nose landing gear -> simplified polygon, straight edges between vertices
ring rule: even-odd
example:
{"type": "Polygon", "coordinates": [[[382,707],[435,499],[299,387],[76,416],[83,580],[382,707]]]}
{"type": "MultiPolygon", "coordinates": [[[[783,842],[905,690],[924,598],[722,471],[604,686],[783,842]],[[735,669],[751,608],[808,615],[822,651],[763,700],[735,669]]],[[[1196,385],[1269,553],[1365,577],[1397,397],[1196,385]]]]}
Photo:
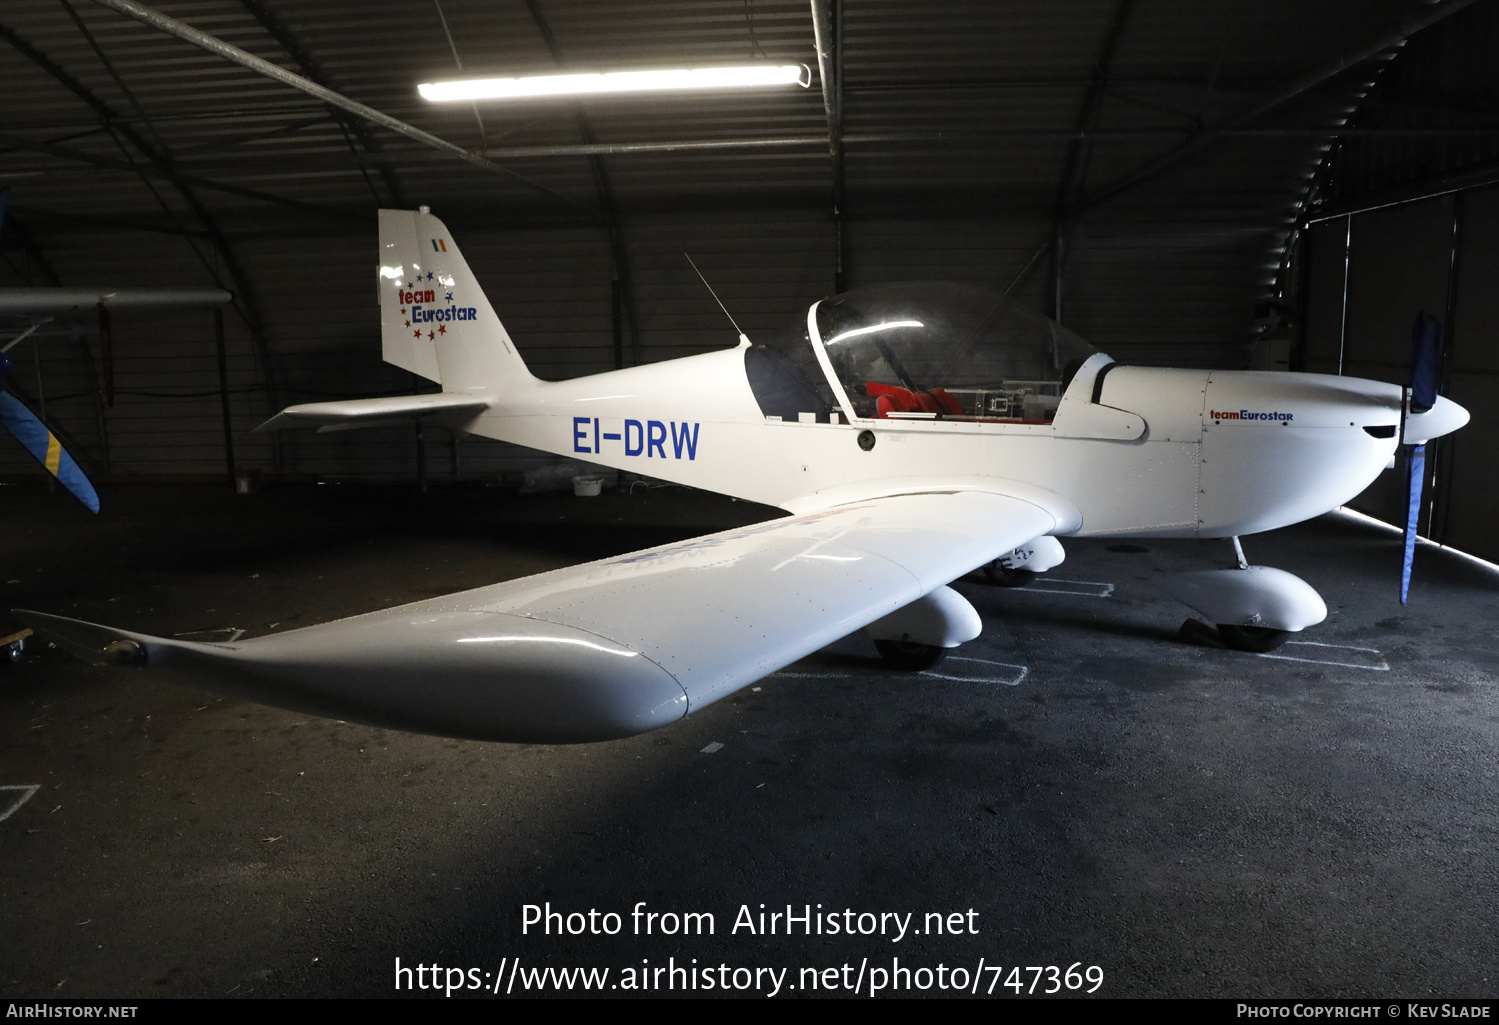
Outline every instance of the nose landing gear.
{"type": "Polygon", "coordinates": [[[1258,653],[1269,652],[1280,646],[1291,634],[1324,621],[1327,613],[1325,604],[1315,590],[1303,580],[1283,570],[1248,564],[1237,537],[1232,539],[1238,567],[1231,569],[1202,571],[1180,574],[1167,583],[1167,590],[1172,596],[1202,614],[1207,622],[1216,624],[1218,639],[1228,648],[1258,653]]]}

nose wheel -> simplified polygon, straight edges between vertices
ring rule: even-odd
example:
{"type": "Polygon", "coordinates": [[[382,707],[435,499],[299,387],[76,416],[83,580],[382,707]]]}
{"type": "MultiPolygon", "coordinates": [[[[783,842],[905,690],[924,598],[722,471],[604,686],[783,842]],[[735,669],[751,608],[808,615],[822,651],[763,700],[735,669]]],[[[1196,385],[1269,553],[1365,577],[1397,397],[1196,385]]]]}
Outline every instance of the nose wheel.
{"type": "Polygon", "coordinates": [[[942,661],[948,649],[942,647],[910,641],[892,640],[875,640],[875,646],[885,664],[894,669],[909,672],[920,671],[932,668],[942,661]]]}

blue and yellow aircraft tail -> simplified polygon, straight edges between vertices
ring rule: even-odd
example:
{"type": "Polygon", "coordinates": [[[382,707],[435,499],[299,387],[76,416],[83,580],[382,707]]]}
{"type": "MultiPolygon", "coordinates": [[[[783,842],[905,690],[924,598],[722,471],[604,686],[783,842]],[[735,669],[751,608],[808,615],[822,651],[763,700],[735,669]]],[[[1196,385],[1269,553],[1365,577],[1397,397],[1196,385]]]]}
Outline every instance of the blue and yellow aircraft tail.
{"type": "Polygon", "coordinates": [[[0,422],[22,445],[42,465],[72,494],[95,514],[99,511],[99,499],[93,486],[76,462],[38,416],[11,393],[0,389],[0,422]]]}

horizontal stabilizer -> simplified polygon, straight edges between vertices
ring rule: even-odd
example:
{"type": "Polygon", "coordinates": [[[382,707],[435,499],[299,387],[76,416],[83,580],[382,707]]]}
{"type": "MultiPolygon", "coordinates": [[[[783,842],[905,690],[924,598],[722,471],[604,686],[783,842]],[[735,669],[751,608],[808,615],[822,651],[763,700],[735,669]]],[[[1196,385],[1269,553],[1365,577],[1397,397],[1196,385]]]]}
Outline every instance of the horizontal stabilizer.
{"type": "Polygon", "coordinates": [[[437,393],[433,394],[385,397],[299,404],[287,408],[254,430],[258,431],[277,430],[294,427],[331,427],[337,429],[388,426],[393,422],[445,413],[479,413],[487,407],[487,401],[471,394],[437,393]]]}

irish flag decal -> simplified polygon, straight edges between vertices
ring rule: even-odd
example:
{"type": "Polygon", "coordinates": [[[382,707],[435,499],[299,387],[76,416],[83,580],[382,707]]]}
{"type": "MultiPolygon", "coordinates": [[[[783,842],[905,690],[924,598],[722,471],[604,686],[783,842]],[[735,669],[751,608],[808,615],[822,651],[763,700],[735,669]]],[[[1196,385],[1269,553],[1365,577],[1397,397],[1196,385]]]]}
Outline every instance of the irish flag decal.
{"type": "Polygon", "coordinates": [[[445,239],[433,239],[431,240],[434,251],[446,253],[445,239]]]}

